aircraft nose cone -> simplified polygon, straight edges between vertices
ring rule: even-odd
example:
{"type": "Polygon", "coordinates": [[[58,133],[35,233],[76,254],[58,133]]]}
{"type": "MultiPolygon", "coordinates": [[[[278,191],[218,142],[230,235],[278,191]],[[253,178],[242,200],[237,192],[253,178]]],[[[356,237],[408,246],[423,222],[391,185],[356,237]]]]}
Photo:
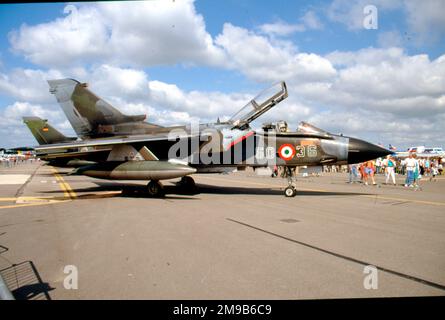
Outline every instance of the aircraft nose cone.
{"type": "Polygon", "coordinates": [[[348,163],[357,163],[375,159],[385,156],[392,153],[392,152],[384,148],[374,144],[358,139],[353,138],[349,138],[348,153],[348,163]]]}

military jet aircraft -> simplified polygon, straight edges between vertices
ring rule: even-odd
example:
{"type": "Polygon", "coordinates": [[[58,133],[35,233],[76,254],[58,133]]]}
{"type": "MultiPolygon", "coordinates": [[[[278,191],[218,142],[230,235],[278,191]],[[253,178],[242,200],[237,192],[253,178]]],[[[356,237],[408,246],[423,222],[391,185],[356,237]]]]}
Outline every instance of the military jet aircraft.
{"type": "Polygon", "coordinates": [[[77,140],[77,137],[67,137],[52,126],[50,125],[46,119],[41,119],[40,117],[32,116],[25,116],[21,118],[27,126],[32,134],[40,145],[45,144],[50,144],[68,142],[77,140]]]}
{"type": "MultiPolygon", "coordinates": [[[[98,161],[106,161],[111,148],[103,148],[95,150],[80,150],[76,148],[74,149],[67,149],[66,152],[60,153],[66,150],[59,150],[48,152],[40,152],[37,154],[39,158],[47,162],[51,165],[59,167],[78,167],[92,164],[98,161]]],[[[67,137],[49,124],[47,120],[34,116],[26,116],[22,118],[34,137],[40,145],[52,144],[68,142],[72,142],[79,139],[76,137],[67,137]]]]}
{"type": "Polygon", "coordinates": [[[283,166],[289,183],[284,192],[285,196],[292,197],[296,195],[295,179],[295,168],[299,166],[317,166],[327,164],[344,164],[361,162],[387,155],[391,151],[359,139],[329,133],[306,123],[302,123],[297,131],[290,131],[285,122],[264,125],[261,130],[252,130],[250,123],[288,97],[286,84],[282,82],[276,84],[262,92],[234,115],[228,121],[204,124],[169,127],[163,127],[144,122],[142,116],[125,116],[87,89],[86,85],[71,79],[49,81],[51,92],[55,94],[57,99],[77,133],[84,140],[72,142],[41,145],[35,148],[38,152],[49,152],[54,151],[53,156],[57,157],[57,152],[76,149],[91,148],[106,148],[110,150],[106,160],[76,169],[75,173],[103,179],[130,180],[150,180],[147,187],[150,196],[159,196],[164,193],[159,180],[181,178],[182,185],[190,188],[194,187],[194,182],[190,175],[196,172],[221,172],[228,169],[243,169],[248,166],[256,168],[260,167],[283,166]]]}

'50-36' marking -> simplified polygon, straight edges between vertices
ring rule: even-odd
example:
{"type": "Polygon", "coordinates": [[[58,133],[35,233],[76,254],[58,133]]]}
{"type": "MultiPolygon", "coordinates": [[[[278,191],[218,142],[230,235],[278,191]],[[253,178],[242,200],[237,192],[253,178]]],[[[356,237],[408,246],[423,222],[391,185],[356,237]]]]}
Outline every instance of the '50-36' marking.
{"type": "MultiPolygon", "coordinates": [[[[295,157],[299,158],[310,157],[317,157],[318,153],[316,145],[300,145],[294,146],[290,144],[284,144],[279,147],[278,152],[278,156],[282,159],[286,161],[292,160],[295,157]]],[[[265,159],[269,160],[273,160],[276,156],[275,148],[270,146],[268,147],[257,147],[255,154],[256,159],[261,160],[265,159]]]]}

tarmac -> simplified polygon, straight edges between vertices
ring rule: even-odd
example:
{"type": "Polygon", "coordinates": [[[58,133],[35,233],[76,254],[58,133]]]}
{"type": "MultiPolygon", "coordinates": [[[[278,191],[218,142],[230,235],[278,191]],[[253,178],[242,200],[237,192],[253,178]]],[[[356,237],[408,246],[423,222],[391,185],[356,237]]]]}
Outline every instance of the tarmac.
{"type": "Polygon", "coordinates": [[[378,186],[347,183],[348,177],[346,173],[326,173],[319,177],[299,177],[297,184],[298,192],[295,198],[284,198],[285,179],[260,176],[251,171],[239,172],[227,175],[209,174],[193,174],[198,187],[196,194],[183,194],[174,184],[175,180],[165,182],[166,196],[159,199],[146,197],[143,192],[146,182],[107,181],[81,176],[67,175],[69,168],[55,168],[39,162],[0,169],[0,273],[16,298],[21,299],[313,299],[422,296],[444,296],[445,289],[445,177],[439,176],[435,182],[424,179],[420,182],[421,190],[402,187],[404,176],[397,176],[398,186],[384,185],[382,175],[377,176],[378,186]]]}

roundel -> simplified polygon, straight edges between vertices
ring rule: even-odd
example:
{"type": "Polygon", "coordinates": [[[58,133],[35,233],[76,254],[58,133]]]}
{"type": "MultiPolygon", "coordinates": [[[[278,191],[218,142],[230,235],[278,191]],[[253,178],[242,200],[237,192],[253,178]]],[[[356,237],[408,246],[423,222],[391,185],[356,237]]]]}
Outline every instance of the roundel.
{"type": "Polygon", "coordinates": [[[291,159],[295,156],[296,152],[296,151],[293,145],[289,144],[285,144],[281,145],[278,151],[279,157],[286,161],[292,160],[291,159]]]}

